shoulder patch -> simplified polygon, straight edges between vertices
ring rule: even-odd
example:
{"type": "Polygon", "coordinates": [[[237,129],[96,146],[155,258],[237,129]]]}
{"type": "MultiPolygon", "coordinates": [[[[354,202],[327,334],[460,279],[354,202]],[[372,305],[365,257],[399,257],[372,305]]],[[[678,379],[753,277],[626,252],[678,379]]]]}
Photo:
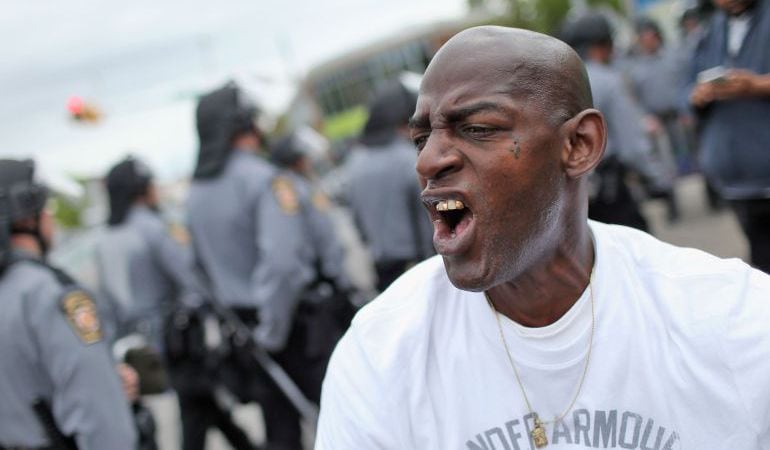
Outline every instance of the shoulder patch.
{"type": "Polygon", "coordinates": [[[190,235],[188,231],[184,226],[177,224],[173,224],[168,227],[168,232],[172,239],[181,245],[185,246],[189,244],[191,240],[190,235]]]}
{"type": "Polygon", "coordinates": [[[81,290],[75,290],[69,292],[62,298],[61,303],[62,308],[71,326],[77,335],[84,344],[92,344],[98,342],[102,339],[102,333],[100,323],[94,302],[88,294],[81,290]]]}
{"type": "Polygon", "coordinates": [[[331,202],[326,194],[320,191],[316,191],[312,197],[312,203],[316,209],[323,212],[328,211],[331,207],[331,202]]]}
{"type": "Polygon", "coordinates": [[[273,193],[281,209],[288,214],[295,214],[299,209],[299,200],[298,195],[291,181],[287,178],[283,176],[277,176],[274,180],[272,184],[273,193]]]}

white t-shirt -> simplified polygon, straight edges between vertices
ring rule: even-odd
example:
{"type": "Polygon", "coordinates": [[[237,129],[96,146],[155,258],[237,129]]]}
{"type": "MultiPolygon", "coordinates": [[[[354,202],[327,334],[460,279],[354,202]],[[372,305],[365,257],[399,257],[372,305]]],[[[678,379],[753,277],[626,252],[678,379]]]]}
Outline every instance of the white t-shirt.
{"type": "MultiPolygon", "coordinates": [[[[564,317],[548,327],[533,330],[503,319],[503,329],[534,411],[546,422],[564,411],[572,399],[583,369],[591,325],[590,289],[595,289],[596,325],[592,354],[582,392],[562,422],[545,426],[550,449],[599,448],[725,450],[770,449],[770,277],[737,260],[722,260],[697,250],[673,247],[637,230],[591,222],[596,244],[596,261],[592,285],[564,317]]],[[[449,283],[441,258],[436,256],[409,271],[359,313],[333,355],[324,384],[316,450],[453,450],[516,450],[535,449],[528,434],[534,424],[504,351],[493,313],[482,294],[459,290],[449,283]]]]}
{"type": "Polygon", "coordinates": [[[728,54],[732,57],[736,57],[740,50],[747,34],[751,23],[752,17],[752,13],[745,13],[739,16],[728,18],[728,35],[727,46],[728,54]]]}

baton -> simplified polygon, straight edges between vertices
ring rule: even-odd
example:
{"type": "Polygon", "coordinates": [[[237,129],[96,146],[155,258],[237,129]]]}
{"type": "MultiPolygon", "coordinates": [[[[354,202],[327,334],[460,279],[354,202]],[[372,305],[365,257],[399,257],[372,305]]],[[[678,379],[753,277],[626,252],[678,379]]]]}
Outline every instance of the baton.
{"type": "Polygon", "coordinates": [[[315,404],[307,399],[295,383],[281,366],[256,342],[249,327],[244,324],[242,320],[227,307],[211,296],[209,302],[214,308],[215,312],[223,318],[227,324],[233,328],[236,344],[247,344],[251,354],[258,364],[269,376],[298,411],[302,417],[310,423],[314,431],[319,415],[318,408],[315,404]]]}

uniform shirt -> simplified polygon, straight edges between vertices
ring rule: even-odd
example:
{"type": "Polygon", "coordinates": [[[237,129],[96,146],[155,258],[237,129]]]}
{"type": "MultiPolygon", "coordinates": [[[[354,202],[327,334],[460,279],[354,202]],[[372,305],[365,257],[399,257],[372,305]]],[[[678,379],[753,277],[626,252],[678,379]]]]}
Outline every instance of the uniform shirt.
{"type": "Polygon", "coordinates": [[[134,205],[122,224],[107,227],[96,246],[96,256],[99,273],[99,288],[105,299],[109,301],[121,329],[118,334],[136,331],[144,332],[153,344],[161,345],[160,327],[164,316],[176,300],[192,303],[195,292],[196,281],[193,274],[191,254],[188,249],[172,238],[167,227],[157,213],[143,205],[134,205]]]}
{"type": "Polygon", "coordinates": [[[632,167],[636,167],[650,151],[651,145],[643,126],[643,112],[631,96],[628,88],[620,72],[609,66],[588,61],[585,65],[589,78],[595,108],[602,112],[607,123],[607,142],[605,156],[614,155],[632,167]]]}
{"type": "Polygon", "coordinates": [[[349,177],[348,200],[356,223],[375,261],[379,262],[420,260],[434,253],[432,245],[432,225],[421,204],[419,196],[421,191],[415,175],[416,153],[412,144],[405,139],[397,138],[385,147],[371,148],[361,147],[354,150],[347,167],[349,177]]]}
{"type": "Polygon", "coordinates": [[[607,125],[607,139],[605,157],[615,156],[628,167],[634,170],[652,182],[654,186],[662,188],[669,186],[671,182],[668,167],[660,161],[655,158],[652,152],[652,143],[643,126],[643,111],[631,95],[630,90],[620,72],[613,67],[589,61],[585,65],[589,78],[595,108],[602,112],[607,125]]]}
{"type": "Polygon", "coordinates": [[[89,343],[83,340],[65,312],[64,301],[70,295],[77,295],[76,288],[63,286],[49,269],[28,261],[21,261],[10,266],[0,279],[0,406],[0,446],[10,447],[17,446],[41,447],[49,444],[47,435],[31,406],[39,399],[45,399],[50,405],[58,428],[66,435],[76,434],[80,450],[135,449],[135,429],[116,369],[104,341],[89,343]]]}
{"type": "Polygon", "coordinates": [[[307,235],[314,251],[314,258],[318,263],[318,267],[321,271],[323,276],[335,282],[339,288],[350,288],[350,281],[344,269],[345,251],[335,229],[334,223],[330,215],[334,206],[328,196],[306,178],[289,169],[280,173],[290,179],[297,192],[301,204],[303,217],[306,223],[307,235]]]}
{"type": "Polygon", "coordinates": [[[636,54],[629,58],[624,65],[631,79],[634,92],[645,111],[654,114],[667,114],[674,113],[681,108],[682,91],[686,82],[686,69],[677,53],[661,48],[656,54],[636,54]]]}
{"type": "Polygon", "coordinates": [[[276,170],[264,160],[251,153],[235,150],[231,155],[221,175],[217,178],[194,180],[188,201],[188,222],[196,254],[211,282],[215,294],[224,305],[231,307],[259,308],[260,323],[255,331],[258,342],[271,352],[282,349],[290,332],[295,308],[303,290],[314,278],[313,251],[305,231],[296,189],[286,177],[277,177],[276,170]]]}
{"type": "MultiPolygon", "coordinates": [[[[770,449],[770,306],[770,277],[738,260],[722,260],[697,250],[674,247],[634,229],[591,222],[597,250],[591,285],[571,309],[555,323],[542,328],[525,328],[501,316],[501,326],[533,408],[544,422],[551,420],[570,406],[583,370],[591,329],[591,290],[597,317],[591,357],[581,394],[561,422],[545,425],[550,449],[613,448],[640,449],[770,449]]],[[[361,310],[335,351],[324,382],[316,450],[386,449],[391,450],[491,450],[534,449],[529,433],[533,428],[533,416],[526,406],[502,344],[495,316],[482,293],[462,291],[451,285],[441,259],[436,256],[406,273],[378,298],[361,310]]]]}

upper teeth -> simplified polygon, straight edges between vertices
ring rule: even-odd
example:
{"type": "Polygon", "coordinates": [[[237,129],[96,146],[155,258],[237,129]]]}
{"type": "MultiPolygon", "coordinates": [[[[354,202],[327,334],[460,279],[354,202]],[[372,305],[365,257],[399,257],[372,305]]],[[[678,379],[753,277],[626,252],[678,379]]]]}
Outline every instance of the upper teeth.
{"type": "Polygon", "coordinates": [[[436,204],[436,211],[443,211],[463,209],[465,207],[463,203],[458,200],[446,200],[440,201],[436,204]]]}

